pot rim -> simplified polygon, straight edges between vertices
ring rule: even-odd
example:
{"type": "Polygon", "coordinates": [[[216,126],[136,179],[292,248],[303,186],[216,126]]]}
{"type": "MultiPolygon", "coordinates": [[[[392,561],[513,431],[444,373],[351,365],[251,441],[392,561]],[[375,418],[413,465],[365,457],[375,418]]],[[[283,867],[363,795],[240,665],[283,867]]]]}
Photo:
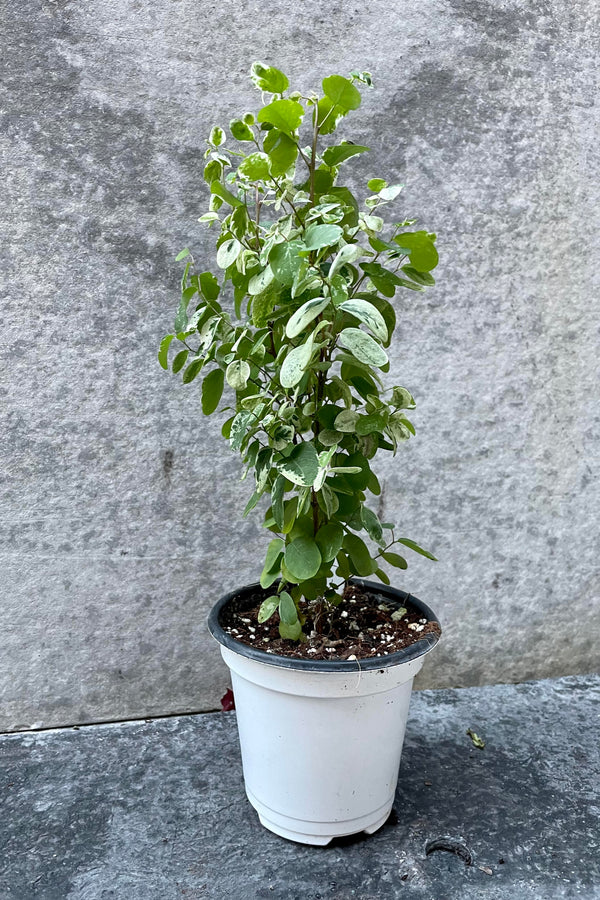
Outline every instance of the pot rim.
{"type": "MultiPolygon", "coordinates": [[[[252,583],[221,597],[213,607],[208,617],[208,629],[212,636],[222,645],[231,651],[247,658],[266,665],[315,672],[356,672],[387,668],[411,661],[429,652],[439,642],[440,634],[428,633],[409,646],[384,656],[353,661],[345,660],[315,660],[283,656],[254,647],[237,640],[224,630],[220,620],[223,611],[231,602],[238,601],[240,610],[244,608],[244,598],[258,590],[263,590],[259,583],[252,583]]],[[[350,578],[349,583],[396,601],[399,606],[408,601],[420,611],[430,621],[440,623],[433,611],[422,601],[411,594],[400,589],[359,578],[350,578]]]]}

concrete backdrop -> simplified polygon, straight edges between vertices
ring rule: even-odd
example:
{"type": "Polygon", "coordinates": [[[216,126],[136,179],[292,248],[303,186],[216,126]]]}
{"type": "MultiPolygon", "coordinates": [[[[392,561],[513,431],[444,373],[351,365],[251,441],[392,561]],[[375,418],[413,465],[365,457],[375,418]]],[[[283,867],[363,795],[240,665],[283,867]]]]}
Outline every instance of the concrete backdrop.
{"type": "Polygon", "coordinates": [[[1,3],[2,293],[2,331],[0,728],[10,730],[216,708],[228,677],[205,627],[206,612],[219,594],[257,578],[266,537],[254,519],[239,522],[250,485],[238,483],[239,463],[199,408],[199,380],[186,388],[156,365],[156,343],[171,327],[178,296],[177,252],[188,243],[201,258],[213,236],[195,222],[207,203],[201,172],[205,137],[211,125],[258,105],[247,71],[256,58],[281,67],[304,89],[316,88],[325,74],[368,68],[377,85],[339,132],[374,149],[349,166],[356,184],[380,174],[408,185],[393,215],[417,214],[425,227],[438,231],[441,258],[436,289],[397,299],[400,325],[392,356],[392,371],[417,397],[417,435],[394,461],[383,454],[384,514],[439,556],[437,565],[416,556],[396,583],[432,604],[445,624],[445,639],[425,667],[420,686],[472,685],[590,671],[598,662],[598,402],[597,398],[598,74],[599,5],[593,0],[432,0],[428,2],[213,2],[130,0],[1,3]]]}

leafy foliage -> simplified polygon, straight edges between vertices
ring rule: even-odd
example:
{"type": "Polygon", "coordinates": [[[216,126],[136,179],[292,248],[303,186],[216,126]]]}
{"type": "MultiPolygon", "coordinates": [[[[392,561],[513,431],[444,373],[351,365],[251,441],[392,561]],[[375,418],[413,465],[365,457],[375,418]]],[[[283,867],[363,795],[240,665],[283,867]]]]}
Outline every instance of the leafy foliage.
{"type": "Polygon", "coordinates": [[[412,230],[414,219],[387,226],[378,212],[397,197],[403,186],[370,177],[363,209],[348,188],[337,184],[341,166],[369,148],[347,141],[320,148],[319,139],[334,133],[341,119],[361,105],[360,86],[372,86],[370,73],[333,74],[322,81],[322,96],[290,93],[288,77],[278,69],[256,62],[250,77],[262,94],[263,107],[231,121],[228,131],[215,125],[206,143],[204,179],[210,189],[209,208],[198,220],[210,227],[217,223],[216,264],[221,274],[199,270],[188,247],[176,257],[184,264],[181,297],[172,332],[160,342],[159,364],[181,374],[184,385],[201,378],[201,410],[208,416],[219,409],[230,412],[221,432],[245,463],[244,479],[251,473],[255,484],[243,515],[248,515],[263,499],[265,528],[272,533],[260,580],[263,589],[274,588],[260,608],[260,622],[279,612],[281,637],[301,641],[305,603],[339,604],[343,584],[351,575],[376,576],[389,584],[380,562],[405,570],[406,559],[389,548],[399,545],[434,560],[433,556],[409,538],[395,536],[394,525],[383,523],[367,504],[367,493],[377,496],[382,492],[371,463],[378,451],[395,452],[416,432],[406,413],[416,406],[410,391],[400,386],[382,387],[389,367],[387,351],[396,325],[395,297],[399,291],[422,291],[436,282],[431,274],[438,262],[435,233],[412,230]],[[308,131],[309,144],[304,146],[303,129],[308,131]]]}

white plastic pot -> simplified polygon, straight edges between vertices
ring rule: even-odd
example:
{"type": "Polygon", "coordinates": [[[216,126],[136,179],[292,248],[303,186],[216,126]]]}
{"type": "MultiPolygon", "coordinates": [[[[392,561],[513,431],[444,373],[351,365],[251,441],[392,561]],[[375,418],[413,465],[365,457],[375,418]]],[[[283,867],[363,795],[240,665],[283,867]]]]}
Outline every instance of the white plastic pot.
{"type": "MultiPolygon", "coordinates": [[[[357,662],[296,659],[267,653],[234,640],[221,626],[230,614],[251,606],[259,586],[253,585],[220,599],[211,613],[208,628],[221,645],[222,655],[231,672],[247,796],[265,827],[286,838],[307,844],[324,845],[337,837],[364,831],[371,834],[384,824],[392,810],[413,680],[422,666],[424,655],[438,642],[438,635],[428,634],[404,650],[384,657],[357,662]]],[[[429,620],[438,621],[426,604],[400,590],[354,579],[354,583],[401,607],[408,599],[429,620]]]]}

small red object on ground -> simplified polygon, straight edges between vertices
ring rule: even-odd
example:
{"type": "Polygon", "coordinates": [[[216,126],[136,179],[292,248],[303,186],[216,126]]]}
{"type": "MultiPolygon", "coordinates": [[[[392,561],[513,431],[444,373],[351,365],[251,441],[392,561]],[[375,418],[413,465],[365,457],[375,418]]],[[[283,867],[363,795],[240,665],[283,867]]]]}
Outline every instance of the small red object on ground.
{"type": "Polygon", "coordinates": [[[223,711],[230,711],[235,709],[235,701],[233,691],[229,688],[221,699],[221,705],[223,711]]]}

